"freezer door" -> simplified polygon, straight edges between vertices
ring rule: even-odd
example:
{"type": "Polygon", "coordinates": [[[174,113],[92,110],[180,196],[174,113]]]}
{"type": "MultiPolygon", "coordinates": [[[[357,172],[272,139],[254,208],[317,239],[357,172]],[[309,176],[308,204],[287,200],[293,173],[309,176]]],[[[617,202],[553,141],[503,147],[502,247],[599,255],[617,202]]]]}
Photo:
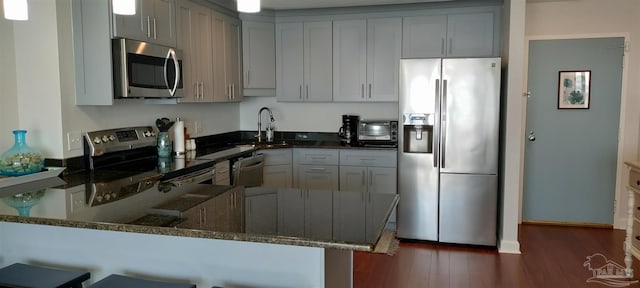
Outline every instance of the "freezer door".
{"type": "Polygon", "coordinates": [[[433,154],[429,153],[402,153],[400,148],[400,152],[398,160],[398,191],[400,199],[397,209],[397,234],[399,238],[438,241],[438,169],[432,165],[433,161],[433,154]]]}
{"type": "Polygon", "coordinates": [[[442,71],[442,105],[440,134],[441,138],[441,155],[440,160],[441,172],[450,173],[497,174],[498,166],[499,128],[500,86],[500,58],[476,58],[474,59],[444,59],[442,71]]]}
{"type": "Polygon", "coordinates": [[[440,242],[479,245],[496,246],[497,242],[496,228],[497,224],[497,175],[445,174],[441,174],[439,226],[440,226],[439,237],[440,242]]]}

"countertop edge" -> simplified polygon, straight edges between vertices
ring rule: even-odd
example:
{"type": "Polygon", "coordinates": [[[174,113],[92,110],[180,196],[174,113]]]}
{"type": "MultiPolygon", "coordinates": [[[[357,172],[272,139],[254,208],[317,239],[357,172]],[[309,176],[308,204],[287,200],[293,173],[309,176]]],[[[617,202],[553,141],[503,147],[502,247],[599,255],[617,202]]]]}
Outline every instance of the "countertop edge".
{"type": "Polygon", "coordinates": [[[31,224],[55,226],[72,228],[124,232],[183,237],[252,242],[271,244],[287,245],[344,250],[371,252],[374,250],[375,245],[332,242],[327,242],[316,240],[308,240],[292,237],[260,235],[242,234],[227,232],[222,232],[166,227],[144,226],[138,225],[97,222],[89,222],[73,220],[53,219],[48,218],[28,217],[5,215],[0,215],[0,221],[25,224],[31,224]]]}

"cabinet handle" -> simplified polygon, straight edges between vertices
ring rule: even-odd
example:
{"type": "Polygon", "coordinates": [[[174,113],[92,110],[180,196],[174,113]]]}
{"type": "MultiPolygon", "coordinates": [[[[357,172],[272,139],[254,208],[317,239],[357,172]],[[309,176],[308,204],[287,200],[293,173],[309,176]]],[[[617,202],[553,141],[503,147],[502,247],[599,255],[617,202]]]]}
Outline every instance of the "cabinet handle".
{"type": "Polygon", "coordinates": [[[310,169],[313,171],[324,171],[327,169],[325,168],[317,168],[315,167],[310,169]]]}
{"type": "Polygon", "coordinates": [[[372,97],[372,85],[370,82],[368,85],[369,94],[368,92],[369,95],[369,99],[373,98],[372,97]]]}
{"type": "Polygon", "coordinates": [[[153,22],[154,38],[155,39],[157,39],[157,32],[156,19],[154,16],[153,22]]]}
{"type": "Polygon", "coordinates": [[[233,99],[235,99],[235,84],[232,84],[232,91],[233,99]]]}
{"type": "Polygon", "coordinates": [[[206,213],[206,209],[207,208],[203,207],[201,209],[201,223],[206,225],[206,218],[207,220],[206,213]]]}
{"type": "Polygon", "coordinates": [[[365,181],[365,173],[363,170],[361,174],[362,182],[362,186],[365,186],[366,182],[365,181]]]}
{"type": "Polygon", "coordinates": [[[369,171],[369,186],[371,187],[373,185],[372,180],[373,178],[372,171],[369,171]]]}
{"type": "Polygon", "coordinates": [[[452,38],[449,38],[449,56],[451,56],[453,48],[452,49],[453,45],[452,38]]]}
{"type": "Polygon", "coordinates": [[[363,98],[365,98],[364,88],[364,84],[365,83],[361,84],[361,98],[365,99],[363,98]]]}
{"type": "Polygon", "coordinates": [[[445,38],[441,38],[441,55],[445,55],[445,38]]]}
{"type": "Polygon", "coordinates": [[[201,92],[200,96],[203,101],[204,99],[204,83],[201,82],[201,92]]]}
{"type": "Polygon", "coordinates": [[[250,86],[250,70],[247,70],[247,82],[246,80],[247,86],[250,86]]]}
{"type": "Polygon", "coordinates": [[[314,156],[310,157],[312,160],[324,160],[327,158],[323,156],[312,157],[314,156]]]}
{"type": "Polygon", "coordinates": [[[309,86],[307,83],[306,88],[306,99],[309,99],[309,86]]]}
{"type": "Polygon", "coordinates": [[[302,85],[299,85],[299,98],[302,99],[302,85]]]}
{"type": "Polygon", "coordinates": [[[194,85],[195,90],[194,91],[194,95],[197,100],[199,97],[199,87],[198,89],[199,85],[198,82],[195,82],[194,85]]]}
{"type": "Polygon", "coordinates": [[[151,32],[150,28],[151,30],[150,16],[147,16],[147,37],[150,38],[151,36],[151,32]]]}

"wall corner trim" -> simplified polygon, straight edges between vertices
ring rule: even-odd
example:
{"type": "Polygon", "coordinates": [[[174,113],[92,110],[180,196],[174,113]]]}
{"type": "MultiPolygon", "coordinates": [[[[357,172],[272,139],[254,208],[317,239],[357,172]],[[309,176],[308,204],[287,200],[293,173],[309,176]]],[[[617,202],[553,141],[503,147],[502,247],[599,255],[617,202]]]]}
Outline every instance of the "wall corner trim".
{"type": "Polygon", "coordinates": [[[503,240],[500,240],[498,247],[498,251],[499,253],[512,254],[521,254],[520,247],[520,245],[518,241],[503,240]]]}

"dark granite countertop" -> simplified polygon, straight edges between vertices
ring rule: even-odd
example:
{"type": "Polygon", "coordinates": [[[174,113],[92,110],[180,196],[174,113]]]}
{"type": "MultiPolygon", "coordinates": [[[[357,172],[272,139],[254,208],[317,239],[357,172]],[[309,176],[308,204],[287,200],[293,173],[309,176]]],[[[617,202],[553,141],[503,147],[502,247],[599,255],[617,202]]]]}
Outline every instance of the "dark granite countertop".
{"type": "Polygon", "coordinates": [[[79,228],[177,236],[245,241],[289,245],[364,251],[373,250],[398,199],[398,195],[338,191],[256,187],[250,188],[200,184],[190,184],[178,186],[159,187],[167,183],[156,183],[153,188],[125,198],[102,205],[93,206],[86,200],[90,197],[81,189],[62,189],[52,188],[11,196],[3,195],[0,205],[0,221],[61,226],[79,228]]]}

